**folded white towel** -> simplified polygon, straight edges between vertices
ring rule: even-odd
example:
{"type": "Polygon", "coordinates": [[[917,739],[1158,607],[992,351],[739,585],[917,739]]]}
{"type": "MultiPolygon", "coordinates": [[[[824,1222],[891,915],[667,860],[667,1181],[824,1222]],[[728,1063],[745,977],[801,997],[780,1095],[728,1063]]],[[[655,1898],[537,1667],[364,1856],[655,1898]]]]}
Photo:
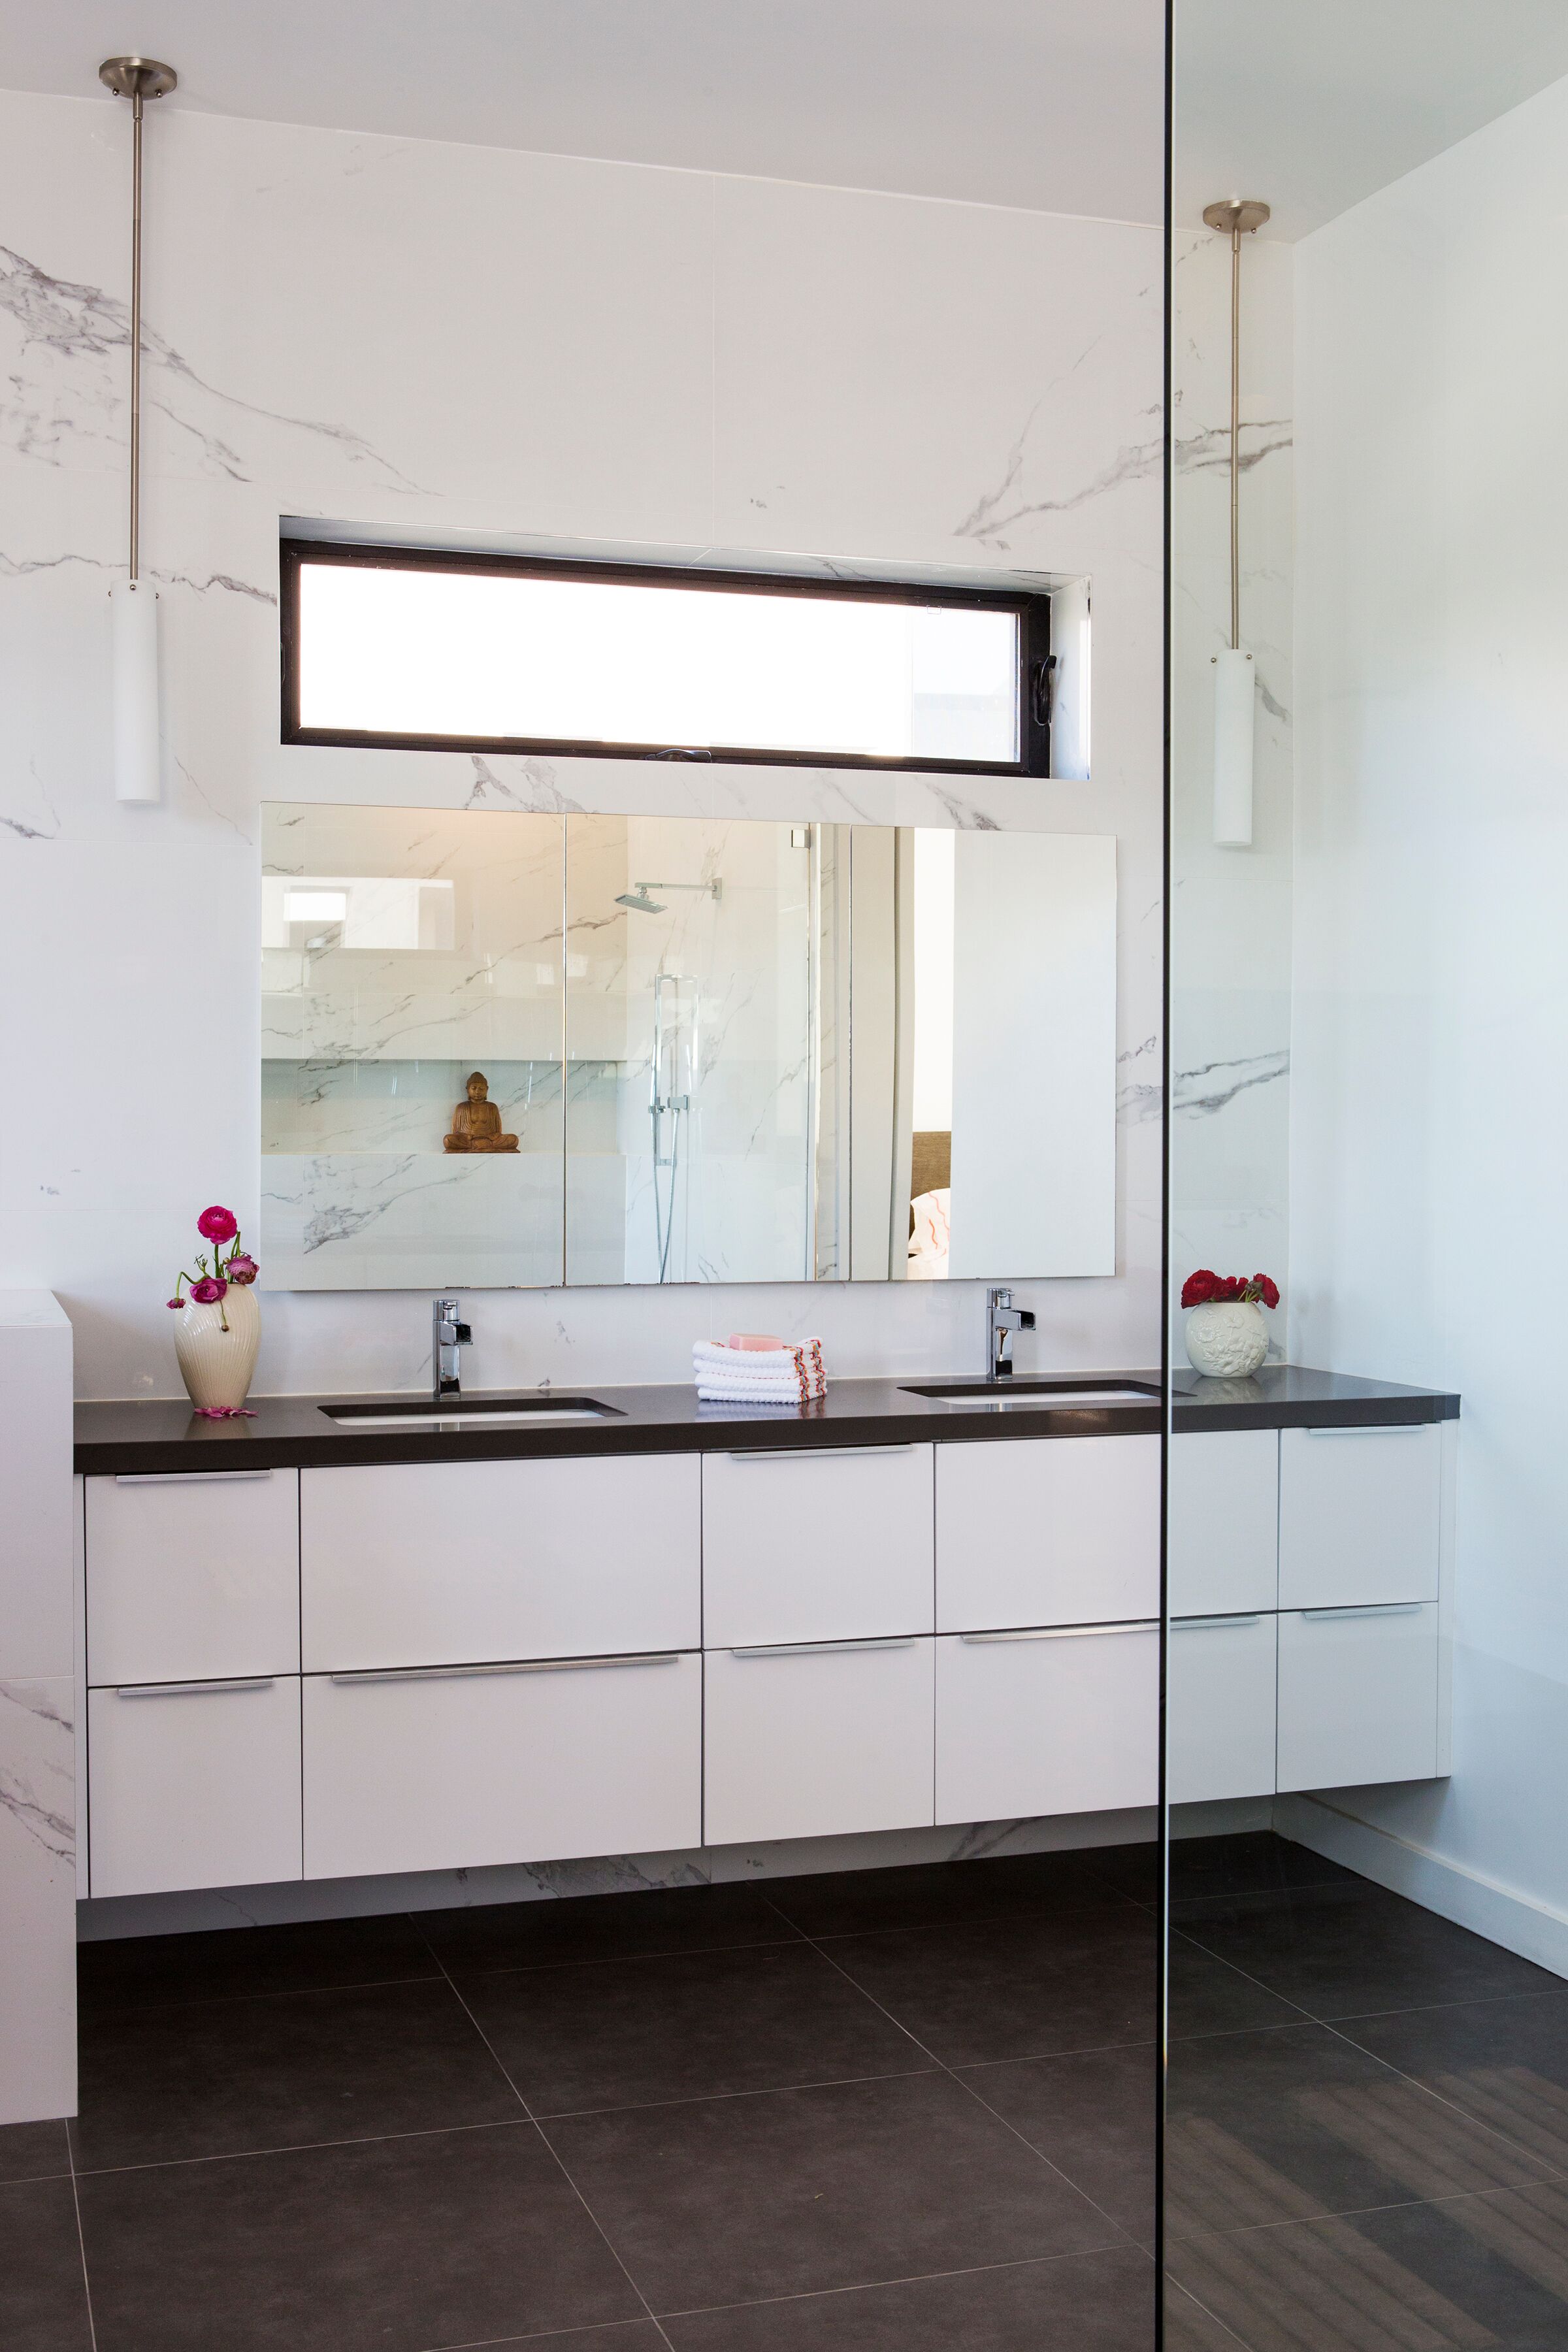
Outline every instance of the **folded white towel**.
{"type": "Polygon", "coordinates": [[[693,1344],[693,1367],[700,1371],[710,1368],[750,1377],[793,1375],[800,1350],[789,1345],[777,1350],[735,1349],[718,1342],[700,1341],[693,1344]]]}
{"type": "Polygon", "coordinates": [[[750,1406],[795,1405],[814,1400],[802,1398],[798,1389],[754,1390],[743,1391],[721,1384],[703,1383],[698,1387],[699,1399],[704,1402],[723,1402],[750,1406]]]}
{"type": "Polygon", "coordinates": [[[811,1339],[774,1350],[740,1350],[711,1341],[698,1341],[693,1345],[693,1367],[700,1399],[718,1402],[750,1402],[761,1404],[803,1402],[825,1396],[826,1385],[820,1339],[811,1339]]]}

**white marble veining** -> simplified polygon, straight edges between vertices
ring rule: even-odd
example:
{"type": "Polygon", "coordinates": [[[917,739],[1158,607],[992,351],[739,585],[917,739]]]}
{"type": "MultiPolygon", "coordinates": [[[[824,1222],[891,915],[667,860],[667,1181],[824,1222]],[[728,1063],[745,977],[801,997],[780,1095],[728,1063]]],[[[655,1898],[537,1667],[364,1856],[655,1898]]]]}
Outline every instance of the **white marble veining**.
{"type": "MultiPolygon", "coordinates": [[[[162,597],[166,802],[153,810],[117,806],[108,787],[107,587],[122,558],[126,376],[125,123],[101,104],[0,93],[5,254],[0,310],[0,610],[15,665],[0,769],[0,985],[29,1012],[0,1045],[6,1099],[43,1106],[69,1071],[70,1117],[19,1117],[0,1182],[9,1279],[52,1282],[71,1298],[84,1394],[178,1393],[163,1301],[197,1208],[220,1198],[257,1228],[258,846],[262,802],[917,823],[1116,833],[1125,908],[1118,969],[1121,1050],[1158,1030],[1160,1016],[1160,236],[1139,226],[175,114],[150,149],[143,554],[162,597]],[[737,555],[840,569],[1093,581],[1092,780],[1044,784],[972,779],[281,748],[278,740],[277,541],[280,518],[318,517],[372,530],[737,555]]],[[[584,1289],[566,1296],[505,1292],[478,1303],[476,1380],[686,1376],[694,1302],[584,1289]]],[[[1036,1287],[1041,1364],[1147,1360],[1158,1317],[1158,1126],[1139,1097],[1121,1134],[1116,1276],[1036,1287]]],[[[977,1312],[971,1286],[784,1287],[734,1294],[725,1320],[823,1329],[844,1372],[966,1364],[977,1312]]],[[[258,1385],[266,1391],[414,1385],[425,1376],[424,1301],[319,1294],[270,1298],[258,1385]]]]}

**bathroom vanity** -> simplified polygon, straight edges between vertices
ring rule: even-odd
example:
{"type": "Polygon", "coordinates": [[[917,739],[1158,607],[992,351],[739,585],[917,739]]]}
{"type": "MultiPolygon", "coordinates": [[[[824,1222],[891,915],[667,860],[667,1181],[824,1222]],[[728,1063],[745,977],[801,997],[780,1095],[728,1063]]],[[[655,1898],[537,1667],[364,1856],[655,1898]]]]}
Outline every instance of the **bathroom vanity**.
{"type": "MultiPolygon", "coordinates": [[[[642,1852],[1148,1806],[1157,1798],[1161,1593],[1159,1402],[1151,1375],[1121,1375],[1088,1403],[1079,1384],[834,1382],[825,1404],[767,1419],[700,1404],[687,1389],[596,1390],[582,1400],[467,1398],[452,1429],[416,1400],[262,1399],[247,1423],[202,1423],[173,1402],[79,1406],[89,1862],[81,1885],[95,1896],[642,1852]]],[[[1456,1398],[1280,1367],[1247,1384],[1193,1381],[1173,1440],[1169,1670],[1184,1733],[1168,1764],[1174,1801],[1428,1777],[1446,1769],[1446,1568],[1456,1398]]]]}

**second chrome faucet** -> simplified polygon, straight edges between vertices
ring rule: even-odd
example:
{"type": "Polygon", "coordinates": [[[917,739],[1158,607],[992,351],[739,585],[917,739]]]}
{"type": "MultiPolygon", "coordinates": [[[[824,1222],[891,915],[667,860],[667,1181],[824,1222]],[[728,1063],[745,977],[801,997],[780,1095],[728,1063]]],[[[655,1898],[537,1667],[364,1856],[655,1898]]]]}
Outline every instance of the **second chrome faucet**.
{"type": "Polygon", "coordinates": [[[992,1287],[987,1292],[987,1377],[993,1379],[1010,1377],[1015,1371],[1010,1351],[1013,1334],[1018,1331],[1032,1331],[1037,1324],[1033,1311],[1014,1309],[1010,1287],[992,1287]]]}
{"type": "Polygon", "coordinates": [[[460,1318],[460,1300],[455,1297],[438,1297],[432,1301],[432,1393],[437,1400],[460,1394],[459,1348],[471,1342],[470,1327],[460,1318]]]}

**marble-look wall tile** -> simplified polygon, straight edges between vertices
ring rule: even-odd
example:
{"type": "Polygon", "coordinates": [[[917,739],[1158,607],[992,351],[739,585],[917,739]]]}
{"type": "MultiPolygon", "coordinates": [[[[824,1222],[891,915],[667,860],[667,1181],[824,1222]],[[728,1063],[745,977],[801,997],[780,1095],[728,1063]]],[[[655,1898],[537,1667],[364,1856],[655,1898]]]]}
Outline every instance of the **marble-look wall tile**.
{"type": "Polygon", "coordinates": [[[0,2125],[70,2115],[76,2108],[75,1940],[76,1937],[74,1682],[68,1674],[42,1680],[0,1680],[0,2125]]]}

